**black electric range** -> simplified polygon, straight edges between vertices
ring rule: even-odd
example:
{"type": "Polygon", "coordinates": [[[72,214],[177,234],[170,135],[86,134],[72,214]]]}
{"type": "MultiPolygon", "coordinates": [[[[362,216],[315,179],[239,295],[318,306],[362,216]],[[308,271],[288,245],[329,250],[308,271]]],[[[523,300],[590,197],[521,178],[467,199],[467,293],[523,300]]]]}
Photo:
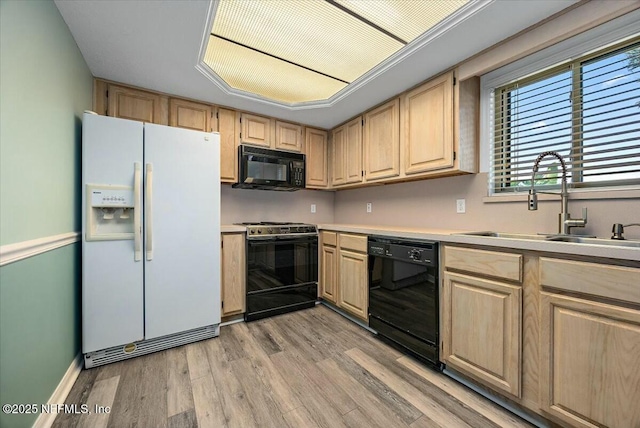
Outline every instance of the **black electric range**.
{"type": "Polygon", "coordinates": [[[299,223],[263,222],[241,223],[247,227],[246,249],[247,259],[246,309],[245,320],[249,321],[315,306],[318,294],[318,233],[315,225],[299,223]]]}

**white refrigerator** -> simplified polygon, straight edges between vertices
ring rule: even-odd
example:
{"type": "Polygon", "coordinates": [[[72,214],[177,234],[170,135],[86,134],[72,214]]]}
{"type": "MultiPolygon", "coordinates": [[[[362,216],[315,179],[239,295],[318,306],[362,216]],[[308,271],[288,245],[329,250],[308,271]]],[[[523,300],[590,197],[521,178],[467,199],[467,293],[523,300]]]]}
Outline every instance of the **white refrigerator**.
{"type": "Polygon", "coordinates": [[[86,367],[96,366],[215,336],[219,334],[220,312],[220,213],[219,134],[188,130],[85,113],[83,120],[82,185],[83,189],[82,256],[82,347],[86,367]]]}

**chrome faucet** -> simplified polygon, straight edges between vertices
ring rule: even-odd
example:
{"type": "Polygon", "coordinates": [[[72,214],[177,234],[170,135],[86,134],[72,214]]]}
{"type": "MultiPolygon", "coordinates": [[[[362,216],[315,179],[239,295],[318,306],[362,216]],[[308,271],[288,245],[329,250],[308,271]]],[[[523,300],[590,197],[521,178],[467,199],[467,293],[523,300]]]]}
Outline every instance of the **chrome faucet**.
{"type": "Polygon", "coordinates": [[[566,163],[561,155],[554,151],[547,151],[540,154],[534,163],[530,189],[528,197],[528,208],[530,211],[537,210],[538,201],[537,200],[537,193],[541,193],[557,195],[557,193],[549,192],[536,192],[535,187],[535,178],[539,168],[539,164],[544,157],[551,156],[556,158],[560,161],[562,170],[561,191],[560,195],[561,199],[561,211],[559,215],[558,229],[558,233],[562,235],[569,235],[572,227],[584,227],[587,223],[587,208],[582,208],[582,219],[572,219],[568,211],[567,171],[566,163]]]}

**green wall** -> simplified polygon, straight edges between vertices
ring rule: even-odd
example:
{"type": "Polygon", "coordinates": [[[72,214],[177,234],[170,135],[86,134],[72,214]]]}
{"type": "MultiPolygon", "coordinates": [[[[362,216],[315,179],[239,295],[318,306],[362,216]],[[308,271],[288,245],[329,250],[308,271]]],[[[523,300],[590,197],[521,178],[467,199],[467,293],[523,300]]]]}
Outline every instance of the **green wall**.
{"type": "MultiPolygon", "coordinates": [[[[27,1],[0,0],[0,245],[6,245],[80,230],[81,132],[81,118],[83,110],[91,108],[92,76],[67,26],[52,1],[31,0],[27,1]]],[[[80,349],[80,242],[0,267],[0,403],[46,403],[80,349]]],[[[30,427],[38,415],[13,416],[0,413],[0,427],[30,427]]]]}

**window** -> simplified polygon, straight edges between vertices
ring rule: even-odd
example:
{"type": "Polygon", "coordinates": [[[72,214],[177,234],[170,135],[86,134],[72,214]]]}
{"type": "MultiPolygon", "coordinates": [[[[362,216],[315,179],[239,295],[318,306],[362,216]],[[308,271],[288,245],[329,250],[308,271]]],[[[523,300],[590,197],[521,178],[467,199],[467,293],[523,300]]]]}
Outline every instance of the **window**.
{"type": "MultiPolygon", "coordinates": [[[[494,108],[491,187],[493,193],[524,191],[530,187],[533,163],[541,152],[556,151],[565,159],[568,171],[567,178],[572,187],[593,187],[640,184],[640,40],[595,53],[502,86],[493,91],[494,108]]],[[[547,157],[541,164],[534,185],[552,187],[559,185],[562,173],[559,162],[555,158],[547,157]]]]}

